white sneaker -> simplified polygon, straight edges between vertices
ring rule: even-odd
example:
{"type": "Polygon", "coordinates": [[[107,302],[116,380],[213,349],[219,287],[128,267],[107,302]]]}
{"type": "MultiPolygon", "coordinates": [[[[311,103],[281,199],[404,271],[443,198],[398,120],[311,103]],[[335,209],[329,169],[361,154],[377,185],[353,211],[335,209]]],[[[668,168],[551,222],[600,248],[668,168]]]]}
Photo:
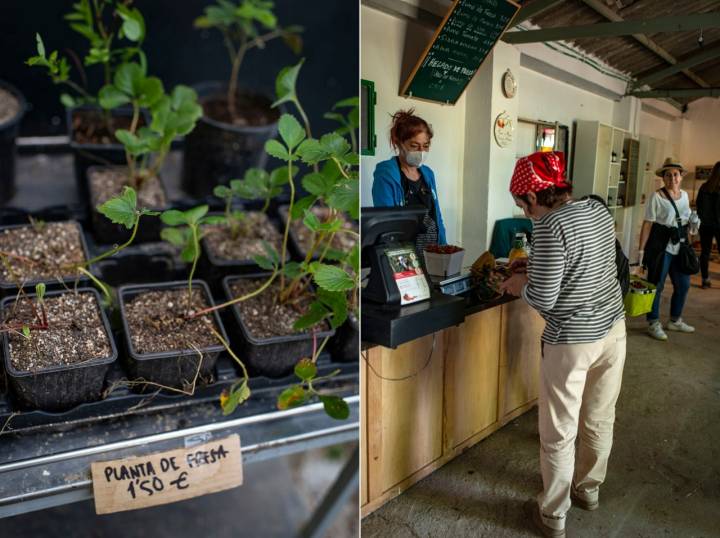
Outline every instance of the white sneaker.
{"type": "Polygon", "coordinates": [[[695,327],[686,324],[681,318],[674,322],[669,320],[666,329],[670,330],[688,333],[692,333],[695,331],[695,327]]]}
{"type": "Polygon", "coordinates": [[[658,321],[653,321],[648,327],[648,334],[654,338],[660,340],[664,341],[668,339],[667,335],[664,331],[660,322],[658,321]]]}

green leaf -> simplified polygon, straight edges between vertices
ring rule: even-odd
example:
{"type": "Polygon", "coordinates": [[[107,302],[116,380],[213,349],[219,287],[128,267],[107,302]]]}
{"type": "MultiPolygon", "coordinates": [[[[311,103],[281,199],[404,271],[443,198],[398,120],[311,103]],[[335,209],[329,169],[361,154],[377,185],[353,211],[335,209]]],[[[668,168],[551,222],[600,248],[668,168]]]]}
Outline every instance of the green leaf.
{"type": "Polygon", "coordinates": [[[280,135],[288,148],[291,152],[301,142],[305,139],[305,131],[296,118],[289,114],[283,114],[280,119],[278,126],[280,135]]]}
{"type": "Polygon", "coordinates": [[[359,215],[359,181],[356,179],[344,180],[335,187],[327,198],[327,204],[331,207],[349,213],[353,219],[357,219],[359,215]]]}
{"type": "Polygon", "coordinates": [[[276,100],[272,105],[273,108],[285,102],[292,101],[297,99],[296,92],[296,84],[299,72],[305,60],[303,57],[297,65],[283,68],[279,73],[276,79],[275,90],[276,88],[276,100]]]}
{"type": "Polygon", "coordinates": [[[46,57],[46,53],[43,40],[42,39],[39,33],[36,33],[36,42],[37,52],[40,57],[44,58],[46,57]]]}
{"type": "Polygon", "coordinates": [[[117,68],[113,79],[114,87],[130,96],[134,96],[138,94],[140,89],[141,84],[145,77],[145,73],[140,65],[136,63],[124,63],[117,68]]]}
{"type": "Polygon", "coordinates": [[[117,13],[122,18],[123,22],[121,30],[125,37],[132,41],[142,41],[145,36],[145,24],[142,15],[138,9],[134,8],[129,8],[121,4],[117,5],[117,13]]]}
{"type": "Polygon", "coordinates": [[[143,107],[151,107],[160,100],[160,99],[164,94],[164,90],[162,82],[156,77],[146,77],[138,84],[138,104],[143,107]]]}
{"type": "MultiPolygon", "coordinates": [[[[269,182],[271,186],[276,187],[281,187],[289,182],[288,172],[288,168],[286,166],[282,166],[273,170],[270,174],[269,182]]],[[[297,167],[293,166],[291,172],[294,177],[297,172],[297,167]]]]}
{"type": "Polygon", "coordinates": [[[296,364],[294,368],[294,372],[297,377],[303,381],[311,381],[317,374],[317,367],[310,358],[303,358],[296,364]]]}
{"type": "Polygon", "coordinates": [[[46,286],[43,282],[36,284],[35,289],[35,290],[38,300],[42,301],[45,295],[46,290],[46,286]]]}
{"type": "Polygon", "coordinates": [[[228,415],[233,413],[238,406],[248,400],[251,395],[251,392],[245,379],[237,388],[233,386],[228,393],[224,392],[223,393],[220,398],[223,415],[228,415]]]}
{"type": "Polygon", "coordinates": [[[347,260],[347,262],[355,273],[356,275],[360,273],[360,250],[359,245],[356,241],[356,243],[349,254],[347,260]]]}
{"type": "Polygon", "coordinates": [[[177,247],[181,247],[185,245],[187,240],[187,235],[185,232],[189,230],[183,230],[176,228],[163,228],[161,231],[161,239],[162,239],[177,247]]]}
{"type": "Polygon", "coordinates": [[[228,198],[232,196],[232,190],[228,187],[224,185],[217,185],[213,190],[214,197],[215,196],[221,198],[228,198]]]}
{"type": "Polygon", "coordinates": [[[320,142],[321,146],[331,155],[341,160],[350,150],[351,146],[344,137],[336,133],[332,132],[324,135],[321,137],[320,142]]]}
{"type": "Polygon", "coordinates": [[[181,259],[188,263],[193,262],[199,254],[199,246],[196,242],[192,240],[191,234],[189,234],[187,240],[183,249],[181,252],[181,259]]]}
{"type": "Polygon", "coordinates": [[[279,159],[286,161],[290,161],[291,157],[287,150],[279,141],[275,140],[268,140],[265,144],[265,151],[270,155],[279,159]]]}
{"type": "Polygon", "coordinates": [[[333,105],[333,109],[341,108],[345,107],[346,108],[359,107],[359,98],[356,96],[347,98],[337,102],[333,105]]]}
{"type": "Polygon", "coordinates": [[[66,93],[62,93],[60,97],[60,100],[63,105],[68,108],[71,108],[77,105],[77,102],[74,97],[66,93]]]}
{"type": "Polygon", "coordinates": [[[100,90],[98,96],[100,106],[107,110],[113,109],[122,105],[129,103],[131,99],[128,95],[111,85],[105,85],[100,90]]]}
{"type": "Polygon", "coordinates": [[[225,224],[227,220],[225,216],[212,215],[204,218],[199,221],[199,224],[203,225],[207,225],[214,226],[225,224]]]}
{"type": "Polygon", "coordinates": [[[184,212],[174,209],[163,211],[160,217],[162,222],[170,226],[176,226],[180,225],[187,224],[187,220],[184,212]]]}
{"type": "Polygon", "coordinates": [[[298,262],[290,261],[285,264],[283,272],[286,277],[291,279],[295,278],[299,276],[303,273],[302,265],[298,262]]]}
{"type": "Polygon", "coordinates": [[[277,409],[284,410],[301,405],[308,400],[308,395],[302,386],[296,385],[286,389],[278,396],[277,403],[277,409]]]}
{"type": "Polygon", "coordinates": [[[336,266],[324,264],[320,264],[313,273],[314,280],[318,286],[329,291],[342,291],[354,288],[354,281],[344,270],[336,266]]]}
{"type": "Polygon", "coordinates": [[[330,312],[318,301],[314,301],[310,305],[306,314],[302,316],[294,323],[293,327],[296,331],[300,331],[308,329],[314,326],[325,318],[330,312]]]}
{"type": "Polygon", "coordinates": [[[270,271],[274,270],[275,266],[270,258],[260,255],[255,255],[252,260],[261,268],[270,271]]]}
{"type": "Polygon", "coordinates": [[[106,201],[106,202],[97,207],[98,211],[114,223],[124,225],[127,229],[132,229],[135,223],[137,216],[137,199],[135,190],[129,187],[124,187],[123,193],[106,201]]]}
{"type": "Polygon", "coordinates": [[[347,297],[345,292],[333,292],[325,290],[321,288],[317,292],[318,300],[327,307],[329,307],[332,311],[332,315],[329,320],[332,328],[335,329],[344,323],[347,318],[347,297]]]}
{"type": "Polygon", "coordinates": [[[300,144],[296,152],[306,164],[315,164],[325,159],[329,158],[329,152],[322,146],[320,142],[314,139],[307,139],[300,144]]]}
{"type": "Polygon", "coordinates": [[[200,220],[200,219],[206,215],[209,209],[209,205],[201,205],[196,207],[189,209],[184,212],[186,222],[191,225],[197,224],[200,220]]]}
{"type": "Polygon", "coordinates": [[[267,241],[263,240],[262,245],[267,254],[268,257],[273,263],[276,266],[280,264],[280,257],[276,249],[271,245],[267,241]]]}
{"type": "Polygon", "coordinates": [[[322,401],[325,412],[333,419],[344,420],[349,417],[350,411],[348,404],[340,397],[332,395],[319,395],[320,400],[322,401]]]}
{"type": "Polygon", "coordinates": [[[28,339],[30,338],[30,334],[31,335],[29,326],[25,325],[23,325],[22,329],[22,333],[25,338],[28,339]]]}
{"type": "Polygon", "coordinates": [[[306,210],[303,222],[306,227],[312,231],[315,232],[319,231],[321,225],[320,221],[313,211],[309,210],[306,210]]]}
{"type": "Polygon", "coordinates": [[[324,174],[320,173],[311,173],[304,176],[302,180],[302,185],[305,190],[312,194],[319,197],[323,197],[330,193],[335,185],[335,181],[324,174]]]}
{"type": "Polygon", "coordinates": [[[304,212],[314,204],[317,199],[314,195],[310,195],[297,200],[293,206],[291,214],[291,219],[296,220],[304,216],[304,212]]]}

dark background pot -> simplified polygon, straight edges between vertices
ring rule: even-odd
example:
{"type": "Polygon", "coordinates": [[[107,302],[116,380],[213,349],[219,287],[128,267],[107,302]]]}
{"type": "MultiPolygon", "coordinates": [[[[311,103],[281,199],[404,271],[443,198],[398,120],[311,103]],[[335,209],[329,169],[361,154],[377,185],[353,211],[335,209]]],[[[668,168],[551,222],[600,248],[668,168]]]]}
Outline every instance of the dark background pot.
{"type": "MultiPolygon", "coordinates": [[[[172,281],[174,282],[125,286],[119,288],[118,293],[124,336],[128,374],[131,380],[142,379],[170,387],[183,388],[184,382],[193,380],[197,372],[200,358],[195,350],[191,349],[142,354],[137,353],[133,348],[125,308],[125,303],[143,292],[185,288],[188,281],[172,281]]],[[[201,349],[202,362],[198,379],[198,385],[215,379],[214,370],[218,356],[224,351],[224,347],[219,344],[201,349]]],[[[215,305],[207,284],[201,280],[193,280],[193,286],[202,288],[209,306],[215,305]]],[[[227,342],[227,336],[217,310],[212,315],[220,333],[227,342]]],[[[149,385],[149,389],[156,390],[160,387],[149,385]]]]}
{"type": "MultiPolygon", "coordinates": [[[[35,285],[41,282],[45,282],[47,291],[56,290],[63,290],[74,287],[76,281],[81,285],[89,285],[89,279],[82,275],[78,278],[71,277],[63,278],[61,282],[55,279],[49,280],[36,280],[26,281],[23,287],[27,292],[34,291],[35,285]]],[[[4,281],[0,281],[0,297],[11,296],[16,295],[18,288],[13,282],[4,281]]],[[[91,258],[85,236],[82,227],[78,222],[73,222],[79,229],[80,240],[85,257],[85,260],[90,260],[91,258]]],[[[5,229],[21,228],[30,226],[27,224],[15,224],[17,225],[0,226],[0,233],[5,229]]],[[[94,273],[94,266],[90,266],[89,270],[94,273]]]]}
{"type": "MultiPolygon", "coordinates": [[[[256,338],[252,336],[242,319],[239,311],[235,305],[231,306],[233,324],[228,320],[228,327],[232,327],[231,332],[239,352],[236,352],[248,367],[252,374],[276,378],[284,377],[292,373],[295,365],[301,358],[312,356],[313,344],[313,338],[311,333],[267,338],[256,338]]],[[[270,273],[257,273],[241,276],[229,276],[223,279],[223,287],[227,300],[233,298],[230,288],[231,283],[242,278],[260,279],[269,277],[270,273]]],[[[318,346],[325,337],[332,336],[335,330],[329,330],[316,333],[318,346]]]]}
{"type": "MultiPolygon", "coordinates": [[[[3,332],[2,339],[5,369],[15,395],[22,405],[52,411],[62,411],[83,403],[101,399],[105,378],[111,363],[116,360],[118,353],[108,319],[102,307],[99,293],[94,288],[81,288],[77,291],[92,293],[96,298],[101,317],[112,351],[110,356],[73,365],[61,365],[36,372],[18,371],[12,366],[9,349],[9,335],[3,332]]],[[[14,301],[14,297],[6,297],[1,304],[3,310],[14,301]]],[[[73,292],[62,291],[46,292],[48,297],[73,292]]],[[[35,297],[33,292],[29,297],[35,297]]]]}
{"type": "MultiPolygon", "coordinates": [[[[279,113],[276,109],[271,109],[272,98],[258,94],[253,94],[253,99],[275,119],[271,124],[257,126],[237,126],[215,120],[205,115],[198,121],[194,130],[185,137],[185,147],[183,164],[182,189],[196,198],[204,198],[211,195],[214,187],[220,184],[227,185],[231,179],[242,178],[246,170],[253,167],[265,168],[267,161],[264,145],[267,140],[276,136],[279,113]]],[[[194,86],[201,101],[225,94],[226,85],[221,82],[203,82],[194,86]]]]}
{"type": "Polygon", "coordinates": [[[1,80],[0,81],[0,88],[9,92],[18,100],[19,106],[18,113],[12,118],[0,125],[0,204],[4,203],[14,196],[15,192],[15,172],[16,150],[15,140],[19,132],[21,121],[25,113],[27,106],[24,96],[13,86],[1,80]]]}
{"type": "Polygon", "coordinates": [[[359,327],[357,319],[353,316],[349,316],[347,320],[337,329],[335,334],[329,341],[327,346],[333,360],[339,362],[354,362],[358,360],[359,346],[359,327]]]}
{"type": "MultiPolygon", "coordinates": [[[[91,209],[91,222],[93,235],[97,243],[109,245],[116,244],[121,244],[127,241],[130,237],[132,231],[119,224],[115,224],[103,215],[93,206],[91,209]]],[[[162,225],[159,217],[146,216],[142,217],[134,242],[135,243],[154,241],[159,241],[162,225]]],[[[162,178],[158,176],[158,180],[165,195],[166,203],[166,207],[156,208],[146,208],[161,212],[168,208],[170,201],[168,192],[163,182],[162,178]]],[[[112,167],[106,166],[90,166],[86,171],[88,189],[92,189],[89,178],[91,173],[95,170],[112,167]]],[[[89,198],[92,202],[92,193],[89,198]]]]}
{"type": "MultiPolygon", "coordinates": [[[[67,131],[74,160],[75,179],[81,202],[89,203],[89,191],[87,181],[87,170],[92,166],[125,165],[127,161],[124,146],[118,142],[107,144],[78,143],[75,139],[72,118],[74,114],[80,111],[102,111],[102,107],[90,105],[85,105],[66,109],[66,119],[67,131]]],[[[132,109],[124,107],[109,111],[113,117],[132,117],[132,109]]],[[[146,125],[150,122],[149,114],[143,110],[142,115],[146,125]]]]}

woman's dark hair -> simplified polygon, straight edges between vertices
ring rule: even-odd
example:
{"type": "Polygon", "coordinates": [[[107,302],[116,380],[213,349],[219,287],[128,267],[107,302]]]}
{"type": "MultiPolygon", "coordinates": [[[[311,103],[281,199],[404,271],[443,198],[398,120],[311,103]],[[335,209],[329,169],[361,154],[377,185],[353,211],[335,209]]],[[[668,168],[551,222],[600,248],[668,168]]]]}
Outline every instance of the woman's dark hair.
{"type": "Polygon", "coordinates": [[[715,164],[710,175],[710,178],[705,182],[701,188],[707,192],[714,193],[720,191],[720,161],[715,163],[715,164]]]}
{"type": "Polygon", "coordinates": [[[390,131],[390,140],[393,148],[398,149],[406,141],[414,137],[421,132],[426,132],[429,138],[432,139],[433,135],[432,127],[423,119],[414,115],[414,108],[406,111],[400,110],[392,115],[392,125],[390,131]]]}
{"type": "MultiPolygon", "coordinates": [[[[564,187],[559,187],[551,186],[551,187],[535,193],[537,200],[537,204],[545,207],[552,208],[559,202],[564,200],[567,196],[572,194],[572,186],[564,187]]],[[[530,204],[528,194],[518,195],[517,197],[529,205],[530,204]]]]}

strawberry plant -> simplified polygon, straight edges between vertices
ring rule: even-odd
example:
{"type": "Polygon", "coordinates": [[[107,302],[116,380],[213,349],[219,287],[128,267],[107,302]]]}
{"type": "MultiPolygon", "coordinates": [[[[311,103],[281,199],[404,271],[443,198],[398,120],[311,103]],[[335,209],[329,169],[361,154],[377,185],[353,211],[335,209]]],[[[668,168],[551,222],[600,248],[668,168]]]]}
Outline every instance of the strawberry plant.
{"type": "Polygon", "coordinates": [[[247,52],[255,48],[263,49],[269,41],[281,37],[295,53],[299,53],[303,43],[299,34],[303,29],[297,26],[282,28],[278,26],[277,19],[273,12],[274,2],[266,0],[242,0],[237,3],[226,0],[217,0],[217,3],[206,8],[204,14],[195,20],[195,26],[202,29],[215,28],[222,33],[223,41],[229,55],[231,69],[227,92],[227,104],[231,119],[234,123],[238,115],[236,102],[238,77],[240,68],[247,52]]]}

